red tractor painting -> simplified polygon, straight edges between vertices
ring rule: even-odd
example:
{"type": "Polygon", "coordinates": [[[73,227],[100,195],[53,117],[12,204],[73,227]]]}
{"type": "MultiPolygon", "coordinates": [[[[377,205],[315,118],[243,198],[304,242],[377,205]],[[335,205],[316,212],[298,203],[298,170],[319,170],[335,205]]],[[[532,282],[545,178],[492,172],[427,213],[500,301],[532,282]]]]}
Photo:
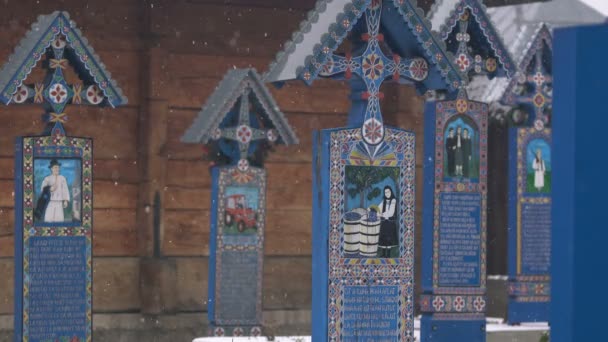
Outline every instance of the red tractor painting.
{"type": "Polygon", "coordinates": [[[247,228],[256,228],[258,216],[256,211],[248,207],[245,195],[236,194],[226,197],[225,218],[225,224],[228,226],[235,223],[239,232],[243,232],[247,228]]]}

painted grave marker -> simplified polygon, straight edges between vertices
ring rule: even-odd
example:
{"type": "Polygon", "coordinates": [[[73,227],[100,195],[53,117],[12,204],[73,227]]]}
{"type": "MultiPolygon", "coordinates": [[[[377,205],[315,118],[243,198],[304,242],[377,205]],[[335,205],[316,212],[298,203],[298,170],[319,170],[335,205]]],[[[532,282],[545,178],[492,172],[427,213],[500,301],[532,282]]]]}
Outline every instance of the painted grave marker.
{"type": "Polygon", "coordinates": [[[422,16],[414,1],[405,0],[375,1],[320,1],[286,46],[271,66],[266,78],[270,83],[298,79],[310,84],[319,77],[349,80],[352,92],[347,128],[326,129],[315,133],[313,155],[314,204],[313,209],[313,341],[414,341],[414,269],[415,137],[412,132],[385,126],[380,109],[381,86],[388,78],[400,83],[414,85],[421,92],[431,89],[458,89],[463,77],[451,62],[452,58],[431,32],[429,24],[422,16]],[[340,55],[333,53],[351,32],[352,53],[340,55]]]}
{"type": "MultiPolygon", "coordinates": [[[[421,341],[459,340],[477,342],[485,341],[487,225],[486,227],[487,181],[488,104],[469,101],[464,84],[454,100],[429,102],[425,110],[425,183],[423,225],[423,294],[420,302],[422,314],[421,329],[421,341]]],[[[439,34],[450,52],[455,53],[454,62],[461,72],[471,77],[512,77],[516,71],[511,57],[489,18],[484,5],[478,0],[460,0],[438,3],[428,15],[433,24],[439,27],[439,34]]],[[[448,94],[448,98],[453,98],[454,94],[448,94]]]]}
{"type": "Polygon", "coordinates": [[[545,25],[540,25],[530,40],[527,50],[523,53],[518,76],[510,82],[502,98],[503,104],[511,106],[521,114],[521,126],[509,128],[509,254],[508,260],[509,280],[508,292],[509,296],[508,313],[507,317],[510,325],[525,322],[548,321],[551,296],[551,242],[552,222],[551,218],[552,186],[552,137],[550,125],[552,106],[552,41],[551,34],[545,25]]]}
{"type": "Polygon", "coordinates": [[[212,180],[211,236],[209,266],[208,313],[211,335],[258,336],[262,334],[262,285],[266,207],[266,170],[262,167],[265,154],[273,144],[297,144],[297,138],[255,69],[234,69],[228,71],[191,126],[182,138],[183,142],[208,144],[210,148],[209,155],[214,161],[224,165],[213,166],[211,170],[212,180]]]}
{"type": "Polygon", "coordinates": [[[426,341],[458,340],[485,341],[486,269],[487,143],[487,128],[488,108],[486,104],[460,98],[454,101],[443,101],[427,104],[425,131],[425,174],[426,178],[424,204],[426,208],[434,208],[423,213],[424,230],[423,249],[423,295],[420,302],[423,315],[421,323],[421,336],[426,341]]]}
{"type": "Polygon", "coordinates": [[[92,262],[93,200],[93,139],[67,136],[62,125],[68,121],[64,109],[69,104],[115,107],[126,103],[126,99],[67,13],[55,12],[50,15],[40,16],[0,72],[0,100],[5,104],[41,104],[45,109],[46,130],[43,135],[16,138],[15,163],[15,283],[14,340],[28,342],[71,342],[92,340],[92,262]],[[46,59],[42,64],[47,70],[47,75],[43,82],[31,84],[24,83],[31,71],[41,59],[46,59]],[[72,65],[82,83],[68,84],[64,77],[64,70],[72,65]]]}

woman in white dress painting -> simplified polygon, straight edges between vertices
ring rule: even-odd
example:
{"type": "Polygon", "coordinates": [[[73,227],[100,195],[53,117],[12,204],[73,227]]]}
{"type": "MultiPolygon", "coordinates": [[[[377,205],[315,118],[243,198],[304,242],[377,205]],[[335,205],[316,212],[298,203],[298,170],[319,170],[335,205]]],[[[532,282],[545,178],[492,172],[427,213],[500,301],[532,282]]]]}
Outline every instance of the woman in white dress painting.
{"type": "Polygon", "coordinates": [[[545,173],[546,169],[544,160],[542,158],[542,154],[541,149],[537,149],[535,157],[533,161],[532,167],[534,171],[534,186],[540,193],[544,187],[545,182],[544,181],[545,173]]]}
{"type": "Polygon", "coordinates": [[[70,195],[66,178],[59,174],[61,165],[56,159],[52,159],[49,165],[52,174],[44,178],[40,189],[44,192],[45,187],[49,187],[50,193],[50,198],[44,214],[44,222],[64,222],[64,208],[67,208],[70,200],[70,195]]]}
{"type": "Polygon", "coordinates": [[[390,186],[385,186],[383,200],[378,206],[380,212],[378,213],[381,220],[380,233],[378,245],[380,258],[390,258],[391,248],[398,246],[399,241],[397,232],[396,217],[397,200],[390,186]]]}

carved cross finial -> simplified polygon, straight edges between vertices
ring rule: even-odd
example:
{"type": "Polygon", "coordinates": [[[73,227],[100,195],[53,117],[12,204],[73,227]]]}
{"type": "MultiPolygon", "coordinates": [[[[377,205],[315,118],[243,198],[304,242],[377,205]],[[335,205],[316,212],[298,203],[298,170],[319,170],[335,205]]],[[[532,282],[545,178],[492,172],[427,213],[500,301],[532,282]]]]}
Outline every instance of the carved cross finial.
{"type": "Polygon", "coordinates": [[[239,152],[240,158],[237,163],[238,170],[245,171],[249,168],[249,163],[247,159],[249,152],[251,143],[255,141],[264,140],[271,142],[275,142],[278,138],[278,132],[274,129],[261,129],[253,127],[252,123],[251,110],[249,99],[250,90],[246,90],[241,96],[238,114],[238,122],[237,126],[220,128],[218,127],[214,132],[211,139],[218,140],[222,138],[237,142],[239,147],[239,152]]]}
{"type": "MultiPolygon", "coordinates": [[[[422,58],[405,59],[395,54],[387,56],[382,50],[380,44],[384,39],[383,35],[379,33],[382,8],[382,0],[373,0],[365,14],[367,30],[361,37],[366,46],[361,55],[352,58],[349,53],[345,56],[331,55],[319,75],[323,77],[343,78],[350,79],[353,74],[363,80],[366,89],[361,95],[363,100],[367,101],[367,108],[363,119],[362,130],[363,140],[370,145],[377,145],[383,141],[384,135],[384,127],[379,100],[383,98],[380,88],[383,82],[388,78],[397,81],[403,78],[415,81],[422,81],[427,78],[429,69],[427,61],[422,58]]],[[[416,29],[422,30],[422,27],[416,29]]]]}
{"type": "Polygon", "coordinates": [[[59,34],[50,45],[50,54],[47,54],[48,58],[45,64],[47,71],[47,77],[43,83],[25,84],[20,85],[11,99],[11,103],[20,104],[31,103],[42,104],[45,108],[46,112],[42,119],[51,127],[51,134],[65,134],[63,126],[68,120],[68,116],[65,112],[65,108],[68,104],[101,105],[105,98],[105,95],[97,85],[92,84],[85,87],[80,83],[72,84],[68,84],[65,78],[64,72],[70,65],[68,59],[64,57],[68,44],[66,38],[63,34],[59,34]]]}

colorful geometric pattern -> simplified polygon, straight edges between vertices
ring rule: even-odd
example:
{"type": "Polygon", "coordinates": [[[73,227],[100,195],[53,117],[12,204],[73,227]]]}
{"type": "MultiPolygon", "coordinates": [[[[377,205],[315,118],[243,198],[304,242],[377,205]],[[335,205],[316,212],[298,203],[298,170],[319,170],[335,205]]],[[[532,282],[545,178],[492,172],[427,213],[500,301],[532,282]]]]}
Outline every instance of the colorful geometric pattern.
{"type": "Polygon", "coordinates": [[[550,290],[551,286],[550,281],[544,282],[509,282],[508,292],[509,296],[520,297],[535,297],[546,296],[546,299],[543,299],[543,301],[550,301],[550,290]]]}
{"type": "Polygon", "coordinates": [[[364,81],[366,90],[361,96],[368,101],[362,128],[364,142],[372,145],[378,145],[384,137],[384,128],[380,105],[380,100],[383,96],[379,89],[386,78],[391,78],[398,81],[402,77],[410,80],[421,81],[427,78],[429,66],[423,58],[403,59],[399,55],[387,56],[382,50],[380,44],[384,39],[380,31],[382,7],[382,2],[378,0],[373,0],[365,12],[365,16],[367,31],[362,36],[362,40],[367,42],[365,50],[358,56],[352,58],[349,54],[345,57],[333,54],[327,56],[325,64],[319,75],[325,77],[341,75],[348,79],[354,74],[364,81]]]}
{"type": "Polygon", "coordinates": [[[485,294],[486,282],[486,271],[487,231],[486,223],[487,189],[487,148],[488,138],[487,134],[488,124],[487,120],[488,110],[487,104],[467,100],[462,98],[455,101],[443,101],[436,104],[435,168],[434,211],[433,236],[434,245],[433,252],[433,294],[485,294]],[[439,282],[439,259],[440,219],[441,197],[443,192],[455,192],[481,194],[480,243],[480,286],[472,287],[440,287],[439,282]],[[479,183],[474,183],[467,179],[460,181],[444,181],[444,149],[445,145],[444,130],[450,119],[459,115],[464,115],[472,120],[479,129],[479,183]]]}
{"type": "MultiPolygon", "coordinates": [[[[45,85],[45,97],[52,105],[55,113],[61,113],[65,105],[75,96],[72,88],[65,83],[62,70],[66,69],[70,63],[76,63],[79,69],[86,70],[86,78],[92,82],[86,86],[94,85],[98,88],[99,96],[107,98],[108,104],[114,107],[125,104],[127,100],[111,77],[110,73],[106,70],[100,60],[74,23],[66,12],[57,11],[50,15],[41,16],[18,46],[9,60],[0,71],[0,100],[7,105],[11,102],[22,103],[28,98],[33,97],[36,92],[33,86],[22,85],[37,63],[45,54],[48,49],[52,49],[54,57],[49,60],[49,70],[54,71],[52,80],[45,85]],[[69,48],[69,54],[63,54],[69,48]],[[73,55],[74,59],[69,58],[73,55]]],[[[102,102],[93,101],[89,100],[90,104],[96,105],[102,102]]],[[[82,99],[81,94],[76,94],[77,101],[82,99]]]]}
{"type": "Polygon", "coordinates": [[[460,71],[465,73],[480,74],[484,74],[493,77],[500,67],[504,72],[507,77],[513,77],[517,71],[516,65],[489,17],[481,0],[460,0],[452,11],[440,29],[439,35],[443,41],[447,41],[450,36],[453,36],[457,25],[458,30],[455,36],[458,43],[457,51],[449,51],[454,53],[456,58],[455,63],[460,67],[460,71]],[[471,35],[473,32],[472,24],[477,26],[479,32],[484,39],[479,40],[472,40],[471,35]],[[474,41],[479,42],[480,46],[471,46],[474,41]],[[481,55],[482,51],[489,51],[491,54],[481,55]],[[469,51],[472,51],[476,55],[472,57],[469,51]]]}
{"type": "Polygon", "coordinates": [[[238,326],[223,326],[221,327],[209,327],[208,332],[209,336],[221,337],[228,336],[233,336],[237,337],[242,336],[248,336],[257,337],[261,336],[262,332],[262,328],[259,326],[248,327],[238,326]]]}
{"type": "Polygon", "coordinates": [[[482,295],[422,295],[420,301],[421,309],[423,312],[434,313],[475,313],[484,314],[486,307],[486,298],[482,295]]]}
{"type": "Polygon", "coordinates": [[[29,341],[29,324],[30,302],[28,289],[31,283],[29,268],[30,260],[29,241],[30,237],[67,236],[84,236],[86,240],[86,282],[87,304],[86,340],[82,342],[91,342],[92,316],[92,225],[93,216],[92,205],[93,191],[92,170],[93,166],[92,145],[92,139],[71,137],[55,132],[54,136],[30,137],[23,137],[23,162],[22,166],[23,212],[23,277],[22,281],[23,287],[23,342],[29,341]],[[62,225],[45,226],[45,223],[34,222],[35,195],[34,184],[34,160],[38,158],[52,158],[79,158],[82,162],[82,218],[80,222],[68,223],[62,225]]]}
{"type": "Polygon", "coordinates": [[[214,297],[215,317],[211,323],[215,336],[222,336],[226,334],[236,336],[242,335],[246,332],[259,333],[262,322],[262,287],[264,244],[264,237],[266,210],[266,171],[260,168],[250,167],[243,171],[236,167],[220,167],[218,185],[216,230],[217,234],[214,238],[217,247],[215,257],[215,293],[214,297]],[[239,251],[243,252],[256,251],[258,256],[257,283],[250,286],[257,286],[256,307],[256,317],[246,320],[222,319],[222,304],[223,300],[221,295],[222,277],[223,272],[222,265],[223,252],[239,251]],[[227,197],[226,190],[229,186],[250,187],[258,189],[258,204],[256,228],[256,235],[245,235],[244,239],[230,240],[225,233],[226,226],[224,218],[226,214],[225,199],[227,197]]]}
{"type": "Polygon", "coordinates": [[[379,146],[368,146],[364,153],[358,146],[362,139],[361,129],[348,129],[331,132],[330,155],[331,169],[330,167],[329,250],[328,326],[328,341],[337,342],[344,340],[341,333],[344,309],[344,286],[394,285],[399,287],[399,331],[400,341],[414,342],[414,214],[415,192],[415,138],[413,133],[387,127],[384,140],[379,146]],[[368,165],[375,165],[377,158],[381,159],[388,154],[395,155],[396,166],[400,168],[399,191],[399,257],[392,259],[371,258],[367,259],[345,258],[343,254],[343,224],[345,189],[345,166],[350,165],[359,165],[362,154],[367,154],[368,165]],[[352,155],[358,156],[354,161],[352,155]]]}

